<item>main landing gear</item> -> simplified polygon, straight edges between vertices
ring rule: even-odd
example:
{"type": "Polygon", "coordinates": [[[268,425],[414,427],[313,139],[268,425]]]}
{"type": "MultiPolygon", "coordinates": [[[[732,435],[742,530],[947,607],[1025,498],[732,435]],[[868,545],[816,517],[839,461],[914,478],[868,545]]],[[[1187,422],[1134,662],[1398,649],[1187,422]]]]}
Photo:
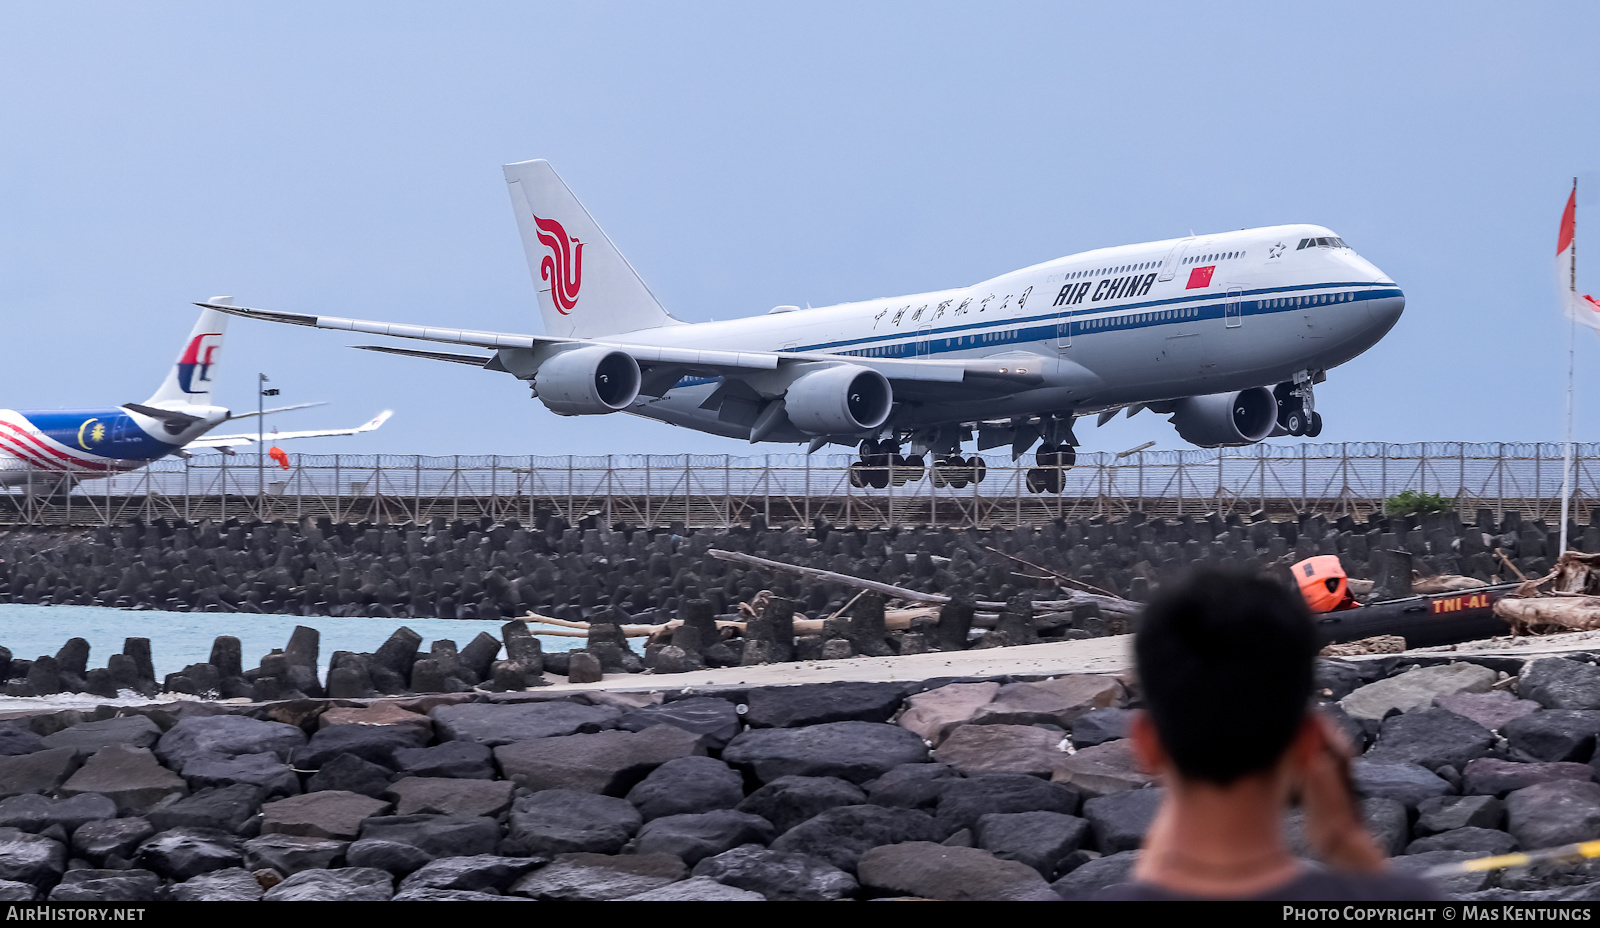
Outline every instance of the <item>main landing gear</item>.
{"type": "Polygon", "coordinates": [[[1278,425],[1291,435],[1316,438],[1322,432],[1322,417],[1315,412],[1311,381],[1309,379],[1299,383],[1285,382],[1274,387],[1274,395],[1277,400],[1277,413],[1278,425]]]}
{"type": "Polygon", "coordinates": [[[1037,466],[1028,470],[1025,476],[1025,482],[1029,493],[1044,493],[1059,494],[1063,492],[1065,484],[1065,471],[1076,464],[1076,451],[1072,446],[1045,443],[1039,446],[1035,453],[1037,466]]]}
{"type": "MultiPolygon", "coordinates": [[[[849,466],[848,476],[851,486],[858,488],[870,487],[881,490],[891,485],[900,486],[920,480],[925,472],[929,472],[922,455],[903,456],[896,442],[890,439],[880,441],[869,439],[862,442],[860,459],[849,466]]],[[[957,455],[937,457],[931,470],[931,480],[936,487],[948,486],[958,488],[982,481],[986,474],[986,465],[981,458],[964,459],[957,455]]]]}

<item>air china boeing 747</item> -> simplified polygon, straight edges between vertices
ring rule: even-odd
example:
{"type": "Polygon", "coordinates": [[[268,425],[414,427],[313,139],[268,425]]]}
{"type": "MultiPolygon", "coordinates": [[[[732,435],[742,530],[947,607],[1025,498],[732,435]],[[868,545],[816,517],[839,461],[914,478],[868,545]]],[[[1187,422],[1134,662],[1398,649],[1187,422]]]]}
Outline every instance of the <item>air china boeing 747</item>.
{"type": "Polygon", "coordinates": [[[1027,486],[1034,492],[1061,492],[1063,469],[1075,463],[1074,418],[1146,410],[1168,415],[1182,438],[1203,447],[1246,445],[1276,434],[1316,436],[1322,430],[1312,391],[1328,369],[1352,359],[1379,341],[1401,317],[1405,298],[1394,282],[1325,227],[1286,225],[1099,249],[1024,268],[967,287],[809,309],[781,305],[763,316],[688,325],[670,315],[546,161],[507,164],[505,172],[547,333],[541,336],[460,330],[201,304],[228,313],[280,322],[490,349],[490,356],[364,344],[370,350],[473,365],[525,380],[548,409],[563,416],[624,412],[751,442],[809,442],[810,451],[831,443],[860,446],[862,459],[851,466],[852,482],[884,486],[891,471],[920,475],[925,455],[934,455],[934,481],[960,486],[983,477],[982,458],[961,458],[961,444],[975,439],[979,450],[1010,444],[1014,459],[1039,443],[1027,486]]]}

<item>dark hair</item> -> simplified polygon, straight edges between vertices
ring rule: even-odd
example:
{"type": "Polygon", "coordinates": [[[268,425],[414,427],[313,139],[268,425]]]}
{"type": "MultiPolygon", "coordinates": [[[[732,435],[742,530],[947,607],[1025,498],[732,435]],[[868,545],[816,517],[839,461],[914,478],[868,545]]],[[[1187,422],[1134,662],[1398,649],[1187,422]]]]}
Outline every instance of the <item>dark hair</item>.
{"type": "Polygon", "coordinates": [[[1263,577],[1204,568],[1173,584],[1164,585],[1144,611],[1134,642],[1139,680],[1148,710],[1166,753],[1183,776],[1223,785],[1273,766],[1286,751],[1308,710],[1313,683],[1313,664],[1317,648],[1312,618],[1299,594],[1263,577]]]}

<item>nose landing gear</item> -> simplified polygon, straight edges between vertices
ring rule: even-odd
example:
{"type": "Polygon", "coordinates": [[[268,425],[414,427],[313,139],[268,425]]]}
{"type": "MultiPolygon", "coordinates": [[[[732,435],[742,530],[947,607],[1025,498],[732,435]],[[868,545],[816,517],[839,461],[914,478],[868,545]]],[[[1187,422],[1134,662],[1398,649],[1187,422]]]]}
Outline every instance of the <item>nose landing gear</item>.
{"type": "Polygon", "coordinates": [[[1280,383],[1274,390],[1274,395],[1277,400],[1279,426],[1291,435],[1316,438],[1322,432],[1322,418],[1314,409],[1314,400],[1312,390],[1312,382],[1309,378],[1302,381],[1280,383]]]}

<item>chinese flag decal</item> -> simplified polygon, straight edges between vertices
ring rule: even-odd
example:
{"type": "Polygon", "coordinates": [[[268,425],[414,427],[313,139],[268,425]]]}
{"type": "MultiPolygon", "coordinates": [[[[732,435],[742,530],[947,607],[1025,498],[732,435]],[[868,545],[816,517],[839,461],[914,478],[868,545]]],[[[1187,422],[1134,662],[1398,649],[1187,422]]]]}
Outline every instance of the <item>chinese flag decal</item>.
{"type": "Polygon", "coordinates": [[[1192,270],[1185,289],[1203,288],[1209,286],[1215,270],[1215,266],[1197,267],[1192,270]]]}

